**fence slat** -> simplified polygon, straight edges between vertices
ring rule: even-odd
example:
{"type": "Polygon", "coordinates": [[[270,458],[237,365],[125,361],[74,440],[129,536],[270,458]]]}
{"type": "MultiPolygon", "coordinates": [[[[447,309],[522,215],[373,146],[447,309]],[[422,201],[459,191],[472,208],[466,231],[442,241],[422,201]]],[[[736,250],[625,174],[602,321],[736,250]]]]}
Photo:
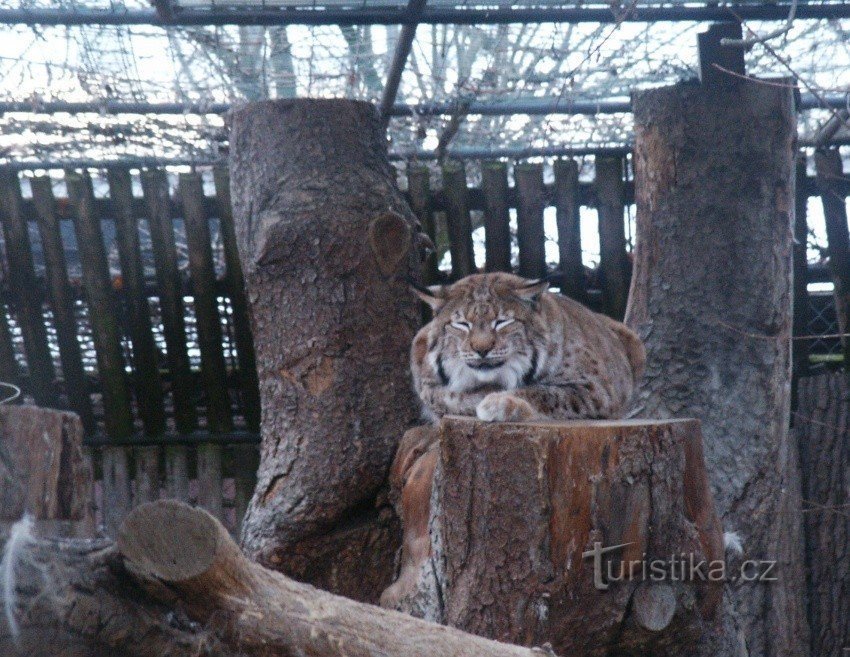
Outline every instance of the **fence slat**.
{"type": "Polygon", "coordinates": [[[519,251],[519,274],[527,278],[536,279],[544,278],[547,273],[545,253],[545,237],[543,221],[545,203],[542,164],[518,164],[514,170],[517,192],[517,231],[519,251]]]}
{"type": "Polygon", "coordinates": [[[55,199],[50,178],[45,175],[31,179],[31,187],[41,241],[45,268],[46,287],[51,304],[59,349],[65,390],[71,408],[79,415],[86,433],[91,434],[96,430],[88,383],[85,374],[78,337],[79,331],[74,311],[74,298],[68,279],[68,273],[64,247],[60,231],[60,225],[55,212],[55,199]]]}
{"type": "Polygon", "coordinates": [[[98,376],[103,397],[104,421],[107,435],[114,439],[128,438],[133,432],[133,423],[130,394],[127,385],[118,318],[117,305],[114,301],[108,262],[100,225],[100,218],[94,214],[92,183],[88,175],[74,172],[66,172],[66,181],[74,209],[74,223],[82,271],[82,284],[88,304],[88,311],[97,358],[98,376]]]}
{"type": "Polygon", "coordinates": [[[162,434],[167,427],[161,378],[159,374],[159,362],[152,328],[151,313],[147,295],[143,269],[137,219],[133,212],[132,182],[128,170],[109,169],[108,181],[115,225],[119,257],[121,265],[123,286],[126,291],[128,318],[133,349],[134,381],[137,403],[146,435],[155,436],[162,434]]]}
{"type": "Polygon", "coordinates": [[[243,413],[249,429],[258,432],[260,423],[260,403],[255,355],[247,302],[245,295],[243,274],[239,258],[231,205],[228,171],[222,167],[218,167],[213,171],[226,269],[227,288],[229,292],[232,311],[232,317],[240,374],[243,413]]]}
{"type": "Polygon", "coordinates": [[[165,448],[165,490],[167,498],[183,501],[189,501],[188,447],[181,445],[170,445],[165,448]]]}
{"type": "Polygon", "coordinates": [[[563,276],[561,292],[582,303],[587,303],[587,294],[582,255],[580,224],[580,208],[578,170],[578,163],[574,160],[559,160],[554,163],[556,219],[558,233],[559,255],[559,267],[563,276]]]}
{"type": "Polygon", "coordinates": [[[448,162],[443,167],[443,195],[445,200],[447,229],[448,233],[452,265],[452,279],[457,280],[474,272],[475,264],[471,232],[471,224],[465,168],[462,162],[448,162]]]}
{"type": "MultiPolygon", "coordinates": [[[[4,305],[0,304],[0,312],[2,315],[0,318],[0,383],[5,383],[20,387],[21,382],[20,373],[20,369],[15,356],[11,333],[4,305]]],[[[0,399],[4,399],[13,395],[15,392],[5,387],[0,387],[0,399]]],[[[20,397],[15,402],[20,403],[20,397]]]]}
{"type": "Polygon", "coordinates": [[[232,460],[234,464],[234,490],[235,526],[235,533],[239,533],[248,505],[252,497],[256,483],[256,475],[259,463],[259,451],[257,447],[252,445],[241,445],[232,447],[232,460]]]}
{"type": "MultiPolygon", "coordinates": [[[[805,152],[799,152],[796,164],[795,209],[793,258],[793,284],[793,336],[803,336],[807,334],[809,317],[807,246],[808,235],[807,212],[807,197],[804,191],[807,164],[805,152]]],[[[796,408],[797,394],[797,383],[800,377],[808,374],[809,366],[809,340],[791,340],[794,379],[793,396],[796,408]]]]}
{"type": "Polygon", "coordinates": [[[622,320],[625,314],[630,280],[630,266],[626,251],[625,228],[624,222],[623,165],[621,158],[597,157],[595,188],[597,194],[600,243],[600,267],[606,313],[615,319],[622,320]]]}
{"type": "Polygon", "coordinates": [[[196,426],[197,418],[192,395],[193,389],[190,363],[186,341],[184,312],[175,242],[173,222],[170,211],[170,202],[166,175],[161,169],[142,172],[143,195],[146,205],[159,292],[160,309],[171,381],[171,390],[173,401],[175,422],[178,433],[190,433],[196,426]]]}
{"type": "Polygon", "coordinates": [[[142,446],[133,448],[135,470],[133,507],[159,499],[160,485],[160,471],[159,466],[160,448],[156,446],[142,446]]]}
{"type": "MultiPolygon", "coordinates": [[[[408,189],[411,208],[419,221],[423,231],[432,241],[437,246],[436,226],[432,208],[430,188],[430,172],[426,166],[410,164],[407,171],[408,189]]],[[[437,252],[428,255],[423,265],[423,282],[427,285],[435,283],[438,279],[438,273],[437,252]]]]}
{"type": "Polygon", "coordinates": [[[511,262],[511,249],[510,218],[508,200],[508,189],[507,166],[500,162],[487,162],[482,164],[482,189],[484,196],[485,247],[486,257],[486,271],[491,272],[503,271],[508,272],[512,271],[511,262]]]}
{"type": "Polygon", "coordinates": [[[3,170],[0,174],[0,220],[3,226],[6,252],[9,266],[8,276],[18,322],[23,338],[30,378],[30,391],[38,405],[52,407],[58,406],[55,373],[48,343],[41,302],[37,293],[37,281],[32,258],[32,248],[26,222],[21,211],[22,199],[18,175],[10,170],[3,170]]]}
{"type": "Polygon", "coordinates": [[[113,538],[117,536],[118,529],[126,516],[132,508],[131,499],[131,480],[130,476],[127,450],[120,447],[106,447],[101,450],[102,476],[102,511],[103,523],[106,533],[113,538]]]}

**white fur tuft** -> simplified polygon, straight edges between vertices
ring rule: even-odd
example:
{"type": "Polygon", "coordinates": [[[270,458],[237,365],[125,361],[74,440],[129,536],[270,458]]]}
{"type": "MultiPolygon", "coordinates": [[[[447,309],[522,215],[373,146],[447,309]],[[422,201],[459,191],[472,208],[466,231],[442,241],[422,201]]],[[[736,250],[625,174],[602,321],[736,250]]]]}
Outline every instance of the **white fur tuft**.
{"type": "Polygon", "coordinates": [[[26,514],[23,519],[15,523],[12,527],[0,561],[0,583],[2,583],[2,595],[5,617],[12,636],[16,640],[21,632],[15,614],[15,608],[16,568],[22,557],[23,553],[33,540],[33,518],[26,514]]]}
{"type": "Polygon", "coordinates": [[[726,550],[738,555],[743,555],[743,542],[740,535],[736,532],[732,531],[730,532],[725,532],[723,537],[724,539],[724,546],[726,550]]]}

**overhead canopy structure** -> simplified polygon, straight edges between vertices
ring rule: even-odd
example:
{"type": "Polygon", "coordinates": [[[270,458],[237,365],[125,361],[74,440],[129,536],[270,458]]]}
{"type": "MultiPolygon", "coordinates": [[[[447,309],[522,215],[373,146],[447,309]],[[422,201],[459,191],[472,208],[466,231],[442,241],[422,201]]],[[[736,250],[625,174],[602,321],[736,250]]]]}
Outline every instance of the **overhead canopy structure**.
{"type": "Polygon", "coordinates": [[[359,98],[376,102],[386,114],[393,153],[426,155],[449,143],[449,152],[508,153],[583,151],[627,146],[631,139],[630,93],[633,89],[697,77],[696,36],[709,21],[744,19],[746,37],[775,32],[795,9],[789,31],[747,52],[748,73],[763,77],[798,78],[802,96],[801,134],[808,139],[836,111],[846,107],[850,79],[850,2],[741,3],[629,2],[461,2],[446,0],[329,0],[321,3],[302,0],[170,0],[109,2],[102,0],[27,1],[0,0],[0,157],[8,162],[85,161],[156,157],[189,162],[217,160],[226,150],[227,133],[222,114],[232,106],[263,98],[302,96],[359,98]]]}

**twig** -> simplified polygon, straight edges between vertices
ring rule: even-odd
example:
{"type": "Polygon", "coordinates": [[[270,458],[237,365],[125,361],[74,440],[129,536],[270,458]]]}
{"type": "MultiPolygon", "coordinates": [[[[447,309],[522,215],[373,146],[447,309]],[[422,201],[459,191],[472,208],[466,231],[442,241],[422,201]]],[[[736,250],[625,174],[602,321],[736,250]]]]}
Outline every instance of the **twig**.
{"type": "Polygon", "coordinates": [[[793,0],[790,8],[788,17],[784,25],[776,30],[765,35],[761,36],[754,35],[745,39],[737,39],[723,38],[719,41],[721,46],[732,47],[736,47],[748,49],[757,44],[763,44],[768,40],[781,36],[787,33],[792,29],[797,9],[797,0],[793,0]]]}
{"type": "Polygon", "coordinates": [[[15,400],[20,397],[22,393],[21,388],[13,384],[6,382],[0,382],[0,386],[12,389],[12,394],[0,400],[0,405],[9,403],[15,400]]]}

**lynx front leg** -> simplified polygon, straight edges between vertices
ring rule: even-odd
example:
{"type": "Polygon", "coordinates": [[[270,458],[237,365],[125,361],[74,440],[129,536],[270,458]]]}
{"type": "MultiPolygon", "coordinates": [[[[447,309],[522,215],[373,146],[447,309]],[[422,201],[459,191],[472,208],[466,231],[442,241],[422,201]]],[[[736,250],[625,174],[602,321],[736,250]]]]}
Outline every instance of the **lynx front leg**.
{"type": "Polygon", "coordinates": [[[528,401],[514,394],[516,391],[492,392],[482,399],[475,409],[475,413],[478,419],[486,421],[528,421],[540,416],[528,401]]]}

